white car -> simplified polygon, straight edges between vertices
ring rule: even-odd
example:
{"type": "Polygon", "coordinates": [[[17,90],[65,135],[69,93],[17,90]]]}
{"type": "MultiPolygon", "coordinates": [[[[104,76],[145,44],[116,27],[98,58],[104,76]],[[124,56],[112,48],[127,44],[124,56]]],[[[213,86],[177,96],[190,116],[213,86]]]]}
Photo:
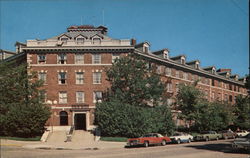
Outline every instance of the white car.
{"type": "Polygon", "coordinates": [[[242,130],[234,132],[236,133],[236,137],[243,137],[247,135],[248,133],[249,135],[249,132],[245,130],[242,130]]]}
{"type": "Polygon", "coordinates": [[[193,136],[189,134],[180,132],[176,132],[173,136],[170,137],[171,141],[178,144],[186,142],[187,143],[191,143],[189,142],[193,141],[193,136]]]}

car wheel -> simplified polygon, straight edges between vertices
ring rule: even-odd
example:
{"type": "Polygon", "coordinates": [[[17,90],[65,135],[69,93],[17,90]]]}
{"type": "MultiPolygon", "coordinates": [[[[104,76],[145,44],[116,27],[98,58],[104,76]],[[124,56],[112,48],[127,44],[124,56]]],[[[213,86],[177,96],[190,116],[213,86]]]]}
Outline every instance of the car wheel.
{"type": "Polygon", "coordinates": [[[149,145],[148,141],[145,141],[144,143],[144,147],[148,147],[149,145]]]}
{"type": "Polygon", "coordinates": [[[205,141],[209,141],[209,137],[207,137],[206,136],[205,141]]]}
{"type": "Polygon", "coordinates": [[[181,142],[181,140],[179,138],[177,141],[177,144],[180,144],[181,142]]]}
{"type": "Polygon", "coordinates": [[[164,139],[161,144],[163,146],[167,145],[166,144],[166,141],[164,139]]]}
{"type": "Polygon", "coordinates": [[[189,144],[191,142],[191,138],[189,138],[188,141],[189,144]]]}

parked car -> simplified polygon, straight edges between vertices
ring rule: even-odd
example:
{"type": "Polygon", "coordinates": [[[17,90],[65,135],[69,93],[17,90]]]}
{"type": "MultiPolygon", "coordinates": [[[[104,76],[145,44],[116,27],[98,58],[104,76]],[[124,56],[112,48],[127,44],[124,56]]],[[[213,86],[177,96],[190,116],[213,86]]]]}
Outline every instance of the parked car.
{"type": "Polygon", "coordinates": [[[200,132],[202,133],[194,137],[194,140],[199,141],[203,141],[206,140],[204,141],[214,140],[218,140],[223,137],[221,136],[223,135],[216,133],[218,132],[212,131],[202,131],[204,132],[200,132]]]}
{"type": "Polygon", "coordinates": [[[224,130],[219,132],[222,136],[223,139],[234,139],[236,137],[236,133],[232,132],[234,131],[228,130],[224,130]]]}
{"type": "Polygon", "coordinates": [[[248,133],[249,135],[249,132],[245,130],[241,130],[234,132],[236,133],[236,137],[243,137],[247,135],[248,133]]]}
{"type": "Polygon", "coordinates": [[[173,143],[175,143],[179,144],[184,142],[191,143],[189,142],[193,141],[193,136],[189,134],[181,132],[177,132],[173,134],[174,135],[170,137],[170,138],[173,143]]]}
{"type": "Polygon", "coordinates": [[[170,138],[166,136],[162,136],[161,134],[157,133],[148,133],[150,134],[146,134],[141,137],[137,138],[132,138],[128,139],[127,144],[127,146],[138,146],[143,145],[144,147],[148,147],[150,145],[155,145],[159,144],[164,146],[168,143],[171,142],[170,138]]]}
{"type": "Polygon", "coordinates": [[[250,151],[250,133],[248,134],[247,135],[242,137],[236,138],[232,144],[232,148],[236,150],[240,149],[244,149],[250,151]]]}

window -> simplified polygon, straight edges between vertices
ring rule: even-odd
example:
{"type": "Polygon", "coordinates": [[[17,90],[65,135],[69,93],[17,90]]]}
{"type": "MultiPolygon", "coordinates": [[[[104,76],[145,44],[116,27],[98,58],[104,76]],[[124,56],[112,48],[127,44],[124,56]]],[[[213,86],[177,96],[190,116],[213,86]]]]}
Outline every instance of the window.
{"type": "Polygon", "coordinates": [[[59,84],[66,84],[66,72],[59,72],[59,84]]]}
{"type": "Polygon", "coordinates": [[[212,86],[215,86],[215,81],[216,80],[212,79],[212,86]]]}
{"type": "Polygon", "coordinates": [[[233,100],[233,99],[232,95],[229,95],[229,101],[232,102],[233,100]]]}
{"type": "Polygon", "coordinates": [[[83,44],[84,42],[84,38],[78,38],[76,39],[77,43],[78,44],[83,44]]]}
{"type": "Polygon", "coordinates": [[[93,94],[93,102],[96,103],[97,102],[101,102],[102,100],[102,92],[100,91],[95,91],[93,94]]]}
{"type": "Polygon", "coordinates": [[[186,80],[188,80],[188,75],[185,71],[183,74],[183,78],[186,80]]]}
{"type": "Polygon", "coordinates": [[[179,77],[179,72],[180,71],[176,70],[176,77],[179,78],[180,76],[179,77]]]}
{"type": "Polygon", "coordinates": [[[116,59],[119,59],[121,57],[119,55],[121,54],[113,53],[112,56],[112,63],[114,63],[116,59]]]}
{"type": "Polygon", "coordinates": [[[59,92],[59,103],[64,104],[68,103],[67,102],[67,92],[59,92]]]}
{"type": "Polygon", "coordinates": [[[93,75],[93,83],[96,84],[101,84],[101,72],[94,72],[93,75]]]}
{"type": "Polygon", "coordinates": [[[66,64],[67,57],[66,54],[59,54],[58,57],[58,64],[66,64]]]}
{"type": "Polygon", "coordinates": [[[75,64],[84,64],[84,54],[75,54],[75,64]]]}
{"type": "Polygon", "coordinates": [[[226,93],[224,96],[224,100],[227,101],[228,101],[228,95],[226,93]]]}
{"type": "Polygon", "coordinates": [[[101,64],[101,54],[93,54],[92,57],[92,63],[95,64],[101,64]]]}
{"type": "Polygon", "coordinates": [[[76,84],[83,84],[84,82],[84,72],[76,72],[76,84]]]}
{"type": "Polygon", "coordinates": [[[185,64],[185,59],[181,59],[181,64],[185,64]]]}
{"type": "Polygon", "coordinates": [[[157,74],[161,74],[161,66],[157,66],[157,71],[156,69],[157,73],[157,74]]]}
{"type": "Polygon", "coordinates": [[[232,90],[232,86],[233,85],[229,84],[229,90],[232,90]]]}
{"type": "Polygon", "coordinates": [[[234,85],[234,91],[237,91],[237,87],[238,86],[234,85]]]}
{"type": "Polygon", "coordinates": [[[168,53],[163,53],[163,57],[164,59],[168,59],[168,53]]]}
{"type": "Polygon", "coordinates": [[[195,81],[195,75],[191,75],[191,80],[194,81],[195,81]]]}
{"type": "Polygon", "coordinates": [[[100,45],[101,43],[101,39],[99,38],[93,38],[93,44],[96,45],[100,45]]]}
{"type": "Polygon", "coordinates": [[[175,87],[176,89],[176,93],[178,93],[179,89],[179,83],[176,83],[175,87]]]}
{"type": "Polygon", "coordinates": [[[68,125],[68,115],[66,111],[62,111],[59,113],[60,117],[60,125],[63,126],[68,125]]]}
{"type": "Polygon", "coordinates": [[[63,43],[67,43],[68,38],[61,38],[61,41],[63,41],[63,43]]]}
{"type": "Polygon", "coordinates": [[[165,74],[168,76],[171,76],[171,68],[168,68],[168,66],[165,70],[165,74]]]}
{"type": "Polygon", "coordinates": [[[199,64],[197,62],[195,65],[195,69],[199,69],[199,64]]]}
{"type": "Polygon", "coordinates": [[[76,102],[79,103],[84,103],[84,92],[76,92],[76,102]]]}
{"type": "Polygon", "coordinates": [[[47,99],[47,91],[43,90],[41,91],[39,91],[39,98],[40,102],[45,103],[46,103],[47,99]]]}
{"type": "Polygon", "coordinates": [[[167,83],[167,92],[172,92],[172,83],[167,83]]]}
{"type": "Polygon", "coordinates": [[[38,79],[44,81],[42,82],[46,83],[46,73],[44,72],[39,72],[38,75],[38,79]]]}
{"type": "Polygon", "coordinates": [[[40,54],[42,55],[38,55],[38,64],[45,64],[46,62],[46,55],[44,54],[40,54]]]}
{"type": "Polygon", "coordinates": [[[215,98],[215,94],[216,93],[212,92],[212,96],[211,97],[213,101],[215,98]]]}
{"type": "Polygon", "coordinates": [[[149,48],[148,47],[144,47],[145,49],[145,53],[148,53],[149,52],[149,48]]]}
{"type": "Polygon", "coordinates": [[[218,93],[218,96],[217,98],[220,102],[221,100],[221,93],[218,93]]]}

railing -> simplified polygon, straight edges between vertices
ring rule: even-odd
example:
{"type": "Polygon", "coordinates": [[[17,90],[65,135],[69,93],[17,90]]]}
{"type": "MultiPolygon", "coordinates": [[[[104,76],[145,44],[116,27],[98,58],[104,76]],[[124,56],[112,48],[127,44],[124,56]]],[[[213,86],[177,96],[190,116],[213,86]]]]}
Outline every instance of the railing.
{"type": "Polygon", "coordinates": [[[71,142],[73,133],[75,128],[75,126],[71,126],[71,127],[69,131],[69,132],[66,133],[66,138],[65,142],[71,142]]]}

